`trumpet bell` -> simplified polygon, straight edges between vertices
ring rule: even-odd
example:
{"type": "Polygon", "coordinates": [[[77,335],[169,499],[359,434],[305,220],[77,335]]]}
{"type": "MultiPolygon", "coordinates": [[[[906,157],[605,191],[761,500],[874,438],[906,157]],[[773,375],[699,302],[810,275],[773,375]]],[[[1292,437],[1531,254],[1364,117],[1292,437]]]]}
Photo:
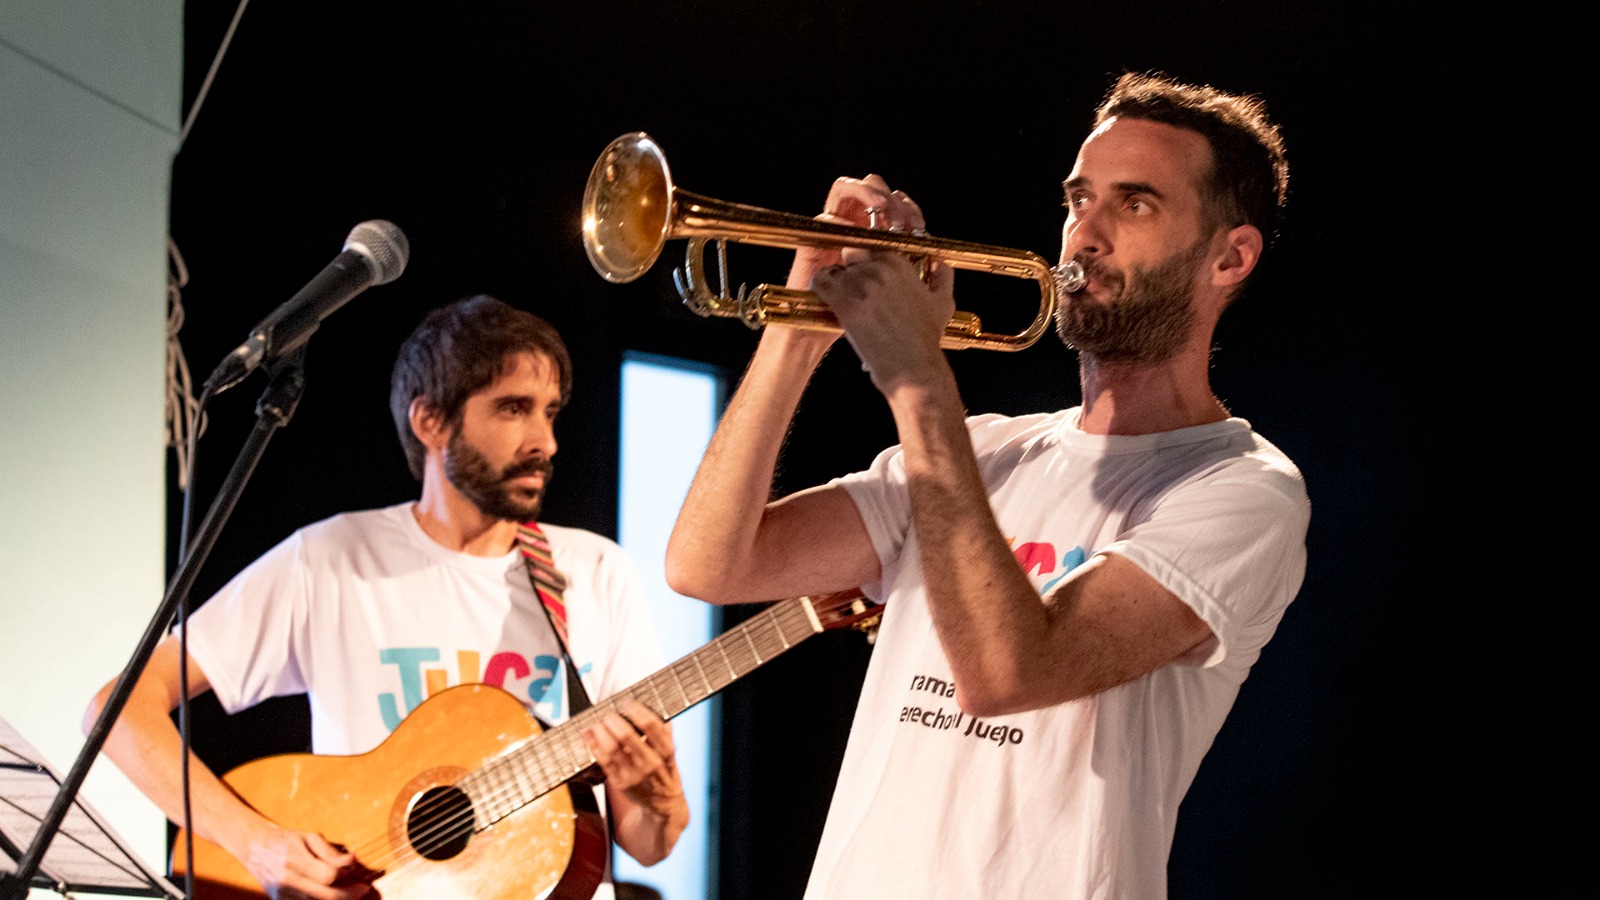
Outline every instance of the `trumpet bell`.
{"type": "Polygon", "coordinates": [[[640,131],[616,138],[596,160],[587,181],[583,203],[583,242],[589,260],[598,273],[609,282],[626,283],[637,279],[653,266],[670,236],[673,199],[670,172],[660,145],[640,131]]]}

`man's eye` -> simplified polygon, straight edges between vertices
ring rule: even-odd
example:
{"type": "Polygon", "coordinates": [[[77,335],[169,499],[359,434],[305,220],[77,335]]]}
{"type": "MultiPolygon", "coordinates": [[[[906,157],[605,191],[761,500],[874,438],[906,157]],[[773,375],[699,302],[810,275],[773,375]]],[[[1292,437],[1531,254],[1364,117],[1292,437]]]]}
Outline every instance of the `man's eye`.
{"type": "Polygon", "coordinates": [[[1130,197],[1126,202],[1126,208],[1132,213],[1137,216],[1147,215],[1154,209],[1147,203],[1137,197],[1130,197]]]}
{"type": "Polygon", "coordinates": [[[1088,200],[1087,196],[1080,194],[1070,194],[1065,197],[1062,205],[1069,210],[1078,210],[1082,208],[1087,204],[1088,200]]]}

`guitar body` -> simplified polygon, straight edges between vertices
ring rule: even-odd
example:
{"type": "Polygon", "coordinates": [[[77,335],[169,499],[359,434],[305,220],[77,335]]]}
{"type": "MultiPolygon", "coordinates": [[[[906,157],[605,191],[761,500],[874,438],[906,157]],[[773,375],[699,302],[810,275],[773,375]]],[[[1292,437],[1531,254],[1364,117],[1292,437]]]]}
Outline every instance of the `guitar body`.
{"type": "MultiPolygon", "coordinates": [[[[450,898],[588,900],[601,882],[610,840],[588,785],[561,785],[485,828],[445,843],[429,839],[416,806],[430,789],[448,789],[466,774],[480,770],[509,749],[542,735],[543,728],[516,699],[496,688],[473,684],[444,690],[418,706],[380,746],[360,756],[279,755],[252,761],[229,772],[223,780],[252,807],[283,827],[318,833],[355,853],[361,864],[384,873],[373,882],[383,900],[450,898]]],[[[195,900],[230,900],[268,896],[246,868],[218,846],[198,837],[194,839],[195,900]]],[[[172,871],[180,879],[184,873],[185,834],[178,833],[172,871]]]]}

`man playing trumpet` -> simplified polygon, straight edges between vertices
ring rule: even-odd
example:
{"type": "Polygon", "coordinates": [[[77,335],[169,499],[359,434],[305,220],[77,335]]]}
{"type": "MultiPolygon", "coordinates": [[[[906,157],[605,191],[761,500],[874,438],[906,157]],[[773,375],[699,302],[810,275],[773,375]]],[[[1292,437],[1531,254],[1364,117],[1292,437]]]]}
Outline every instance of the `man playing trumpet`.
{"type": "MultiPolygon", "coordinates": [[[[1058,336],[1078,353],[1081,406],[1028,416],[967,415],[939,339],[955,308],[950,269],[936,266],[925,281],[904,254],[806,248],[797,253],[788,285],[814,290],[833,312],[890,408],[901,440],[865,470],[768,503],[777,459],[805,385],[837,334],[769,325],[687,496],[668,549],[667,576],[675,590],[719,604],[861,587],[887,605],[806,895],[811,898],[1162,898],[1178,807],[1249,671],[1302,584],[1310,501],[1294,463],[1223,405],[1210,388],[1207,368],[1216,322],[1255,270],[1286,192],[1287,172],[1280,135],[1257,101],[1156,76],[1124,75],[1108,94],[1066,180],[1062,260],[1081,264],[1088,282],[1056,308],[1058,336]]],[[[919,206],[876,175],[834,183],[822,219],[912,231],[925,227],[919,206]]]]}

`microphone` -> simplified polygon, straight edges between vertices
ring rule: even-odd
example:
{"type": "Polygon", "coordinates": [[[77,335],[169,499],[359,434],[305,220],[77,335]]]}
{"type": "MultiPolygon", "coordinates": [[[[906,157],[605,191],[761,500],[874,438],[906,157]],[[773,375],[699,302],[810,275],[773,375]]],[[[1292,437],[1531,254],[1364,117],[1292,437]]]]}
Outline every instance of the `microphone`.
{"type": "Polygon", "coordinates": [[[401,229],[386,220],[368,220],[357,225],[349,234],[341,253],[299,291],[253,328],[247,340],[225,357],[203,386],[206,393],[217,394],[238,383],[257,368],[279,361],[303,347],[325,318],[369,286],[385,284],[400,276],[409,260],[409,242],[401,229]]]}

